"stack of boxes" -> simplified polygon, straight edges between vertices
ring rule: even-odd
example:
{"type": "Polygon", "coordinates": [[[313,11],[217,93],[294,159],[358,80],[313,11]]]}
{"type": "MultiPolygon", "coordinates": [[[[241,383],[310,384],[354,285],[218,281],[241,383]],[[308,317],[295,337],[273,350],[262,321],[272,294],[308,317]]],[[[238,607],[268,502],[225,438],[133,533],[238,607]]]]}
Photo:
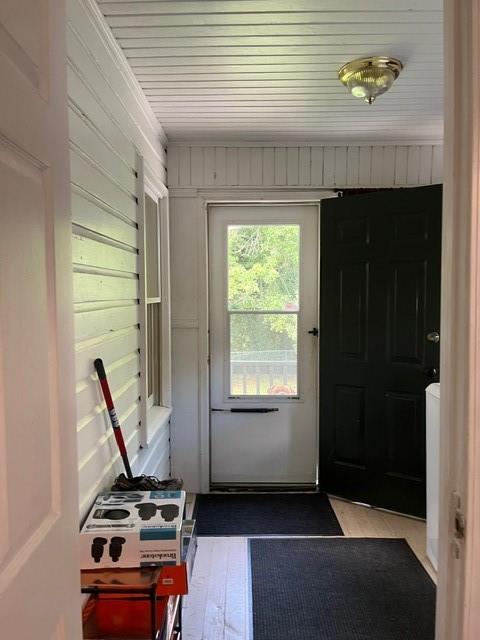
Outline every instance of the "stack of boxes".
{"type": "Polygon", "coordinates": [[[91,594],[91,598],[84,611],[84,639],[108,638],[172,638],[176,620],[180,617],[179,596],[187,594],[196,548],[193,521],[184,520],[185,504],[185,491],[136,491],[123,493],[115,492],[99,494],[81,530],[82,592],[91,594]]]}

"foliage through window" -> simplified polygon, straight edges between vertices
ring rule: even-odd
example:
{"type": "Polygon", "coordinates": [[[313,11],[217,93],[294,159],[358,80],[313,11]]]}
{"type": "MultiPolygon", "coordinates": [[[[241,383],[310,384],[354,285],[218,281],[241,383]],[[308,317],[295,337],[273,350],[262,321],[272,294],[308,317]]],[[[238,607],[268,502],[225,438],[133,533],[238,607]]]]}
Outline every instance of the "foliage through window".
{"type": "Polygon", "coordinates": [[[228,304],[230,339],[230,395],[298,395],[297,372],[297,346],[299,295],[300,228],[298,224],[259,224],[255,225],[229,225],[228,230],[228,304]]]}
{"type": "Polygon", "coordinates": [[[145,240],[146,274],[147,332],[147,403],[148,407],[161,404],[161,319],[161,284],[160,261],[160,229],[159,206],[150,196],[145,195],[145,240]]]}

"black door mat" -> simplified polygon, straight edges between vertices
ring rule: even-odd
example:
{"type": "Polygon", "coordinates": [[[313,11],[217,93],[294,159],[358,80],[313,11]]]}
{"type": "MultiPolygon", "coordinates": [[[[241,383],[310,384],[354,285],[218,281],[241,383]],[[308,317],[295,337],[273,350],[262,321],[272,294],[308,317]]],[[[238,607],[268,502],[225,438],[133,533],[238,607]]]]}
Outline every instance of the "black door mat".
{"type": "Polygon", "coordinates": [[[341,536],[343,533],[335,514],[326,495],[321,493],[270,493],[266,494],[206,494],[197,496],[195,510],[197,536],[238,536],[261,535],[314,535],[341,536]]]}
{"type": "Polygon", "coordinates": [[[253,640],[277,640],[282,637],[291,640],[434,640],[435,598],[435,586],[404,539],[311,538],[307,539],[250,539],[250,547],[253,611],[253,640]]]}

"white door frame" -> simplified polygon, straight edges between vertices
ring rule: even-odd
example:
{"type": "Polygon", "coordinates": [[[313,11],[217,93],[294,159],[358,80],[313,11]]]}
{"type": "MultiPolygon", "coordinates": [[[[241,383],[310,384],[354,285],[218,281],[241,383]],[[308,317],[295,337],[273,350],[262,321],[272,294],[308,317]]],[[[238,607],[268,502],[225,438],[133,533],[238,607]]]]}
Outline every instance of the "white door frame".
{"type": "Polygon", "coordinates": [[[0,326],[0,605],[1,637],[11,639],[41,638],[60,640],[78,640],[82,637],[79,551],[78,472],[75,401],[72,247],[72,231],[66,74],[66,19],[64,2],[60,0],[30,0],[20,3],[4,2],[0,14],[0,74],[3,86],[0,133],[0,188],[2,192],[0,246],[0,326]]]}
{"type": "Polygon", "coordinates": [[[476,640],[480,635],[480,213],[480,84],[478,74],[480,63],[480,0],[445,0],[445,147],[442,278],[441,407],[441,512],[439,568],[439,586],[437,602],[437,640],[476,640]],[[455,508],[464,515],[466,524],[465,540],[455,535],[455,508]]]}
{"type": "Polygon", "coordinates": [[[197,301],[199,318],[198,333],[199,391],[199,421],[200,481],[201,493],[208,493],[210,489],[210,412],[209,363],[209,302],[208,279],[208,207],[215,204],[256,203],[278,203],[315,204],[319,206],[321,200],[330,197],[335,197],[335,192],[329,189],[310,191],[300,190],[296,191],[262,190],[252,188],[251,190],[199,190],[197,199],[198,205],[198,232],[197,236],[198,266],[198,284],[197,301]]]}

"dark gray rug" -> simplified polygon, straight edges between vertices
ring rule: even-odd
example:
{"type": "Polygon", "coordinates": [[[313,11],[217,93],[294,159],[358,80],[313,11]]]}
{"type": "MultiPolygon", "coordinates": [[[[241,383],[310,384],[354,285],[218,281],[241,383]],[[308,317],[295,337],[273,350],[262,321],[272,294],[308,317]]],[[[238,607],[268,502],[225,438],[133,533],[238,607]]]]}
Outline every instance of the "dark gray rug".
{"type": "Polygon", "coordinates": [[[292,640],[434,640],[435,594],[434,584],[404,539],[376,539],[332,538],[327,539],[251,539],[250,543],[254,640],[277,640],[282,637],[292,640]]]}
{"type": "Polygon", "coordinates": [[[295,535],[322,535],[331,536],[344,535],[326,495],[318,493],[303,493],[235,494],[224,494],[206,494],[197,496],[195,512],[197,535],[202,536],[295,535]]]}

